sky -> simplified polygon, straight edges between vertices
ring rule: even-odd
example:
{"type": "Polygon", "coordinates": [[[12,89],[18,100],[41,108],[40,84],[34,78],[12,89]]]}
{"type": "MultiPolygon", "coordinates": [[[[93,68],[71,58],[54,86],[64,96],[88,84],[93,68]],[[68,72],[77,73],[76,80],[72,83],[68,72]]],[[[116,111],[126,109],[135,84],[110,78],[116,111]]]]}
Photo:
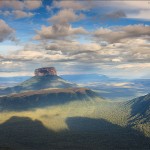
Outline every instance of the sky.
{"type": "Polygon", "coordinates": [[[0,77],[5,76],[5,77],[14,76],[29,76],[33,75],[34,69],[42,67],[48,67],[52,66],[55,67],[59,75],[66,74],[104,74],[110,77],[125,78],[149,78],[150,74],[150,1],[146,0],[140,1],[141,0],[120,1],[110,0],[106,1],[98,0],[58,0],[60,1],[52,0],[0,0],[0,77]]]}

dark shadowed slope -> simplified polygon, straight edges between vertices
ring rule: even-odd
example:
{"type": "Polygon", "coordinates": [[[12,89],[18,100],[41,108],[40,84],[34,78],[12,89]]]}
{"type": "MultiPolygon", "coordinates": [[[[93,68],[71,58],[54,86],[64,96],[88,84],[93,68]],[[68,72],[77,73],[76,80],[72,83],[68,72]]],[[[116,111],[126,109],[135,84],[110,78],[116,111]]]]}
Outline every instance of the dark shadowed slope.
{"type": "Polygon", "coordinates": [[[147,94],[147,95],[139,97],[140,98],[136,98],[127,102],[124,106],[125,107],[129,110],[128,125],[137,129],[144,133],[146,136],[150,137],[150,94],[147,94]]]}
{"type": "Polygon", "coordinates": [[[57,105],[66,103],[71,101],[78,100],[78,101],[83,100],[93,100],[94,98],[98,98],[97,93],[96,93],[89,89],[83,88],[69,88],[67,89],[51,89],[28,92],[21,93],[19,94],[15,94],[10,96],[0,97],[0,111],[12,110],[16,111],[20,111],[29,109],[34,108],[44,107],[52,105],[57,105]]]}
{"type": "Polygon", "coordinates": [[[141,150],[145,150],[149,148],[150,148],[150,139],[145,137],[139,132],[130,128],[121,127],[121,126],[113,124],[103,119],[98,119],[82,117],[71,117],[66,120],[68,126],[70,130],[70,132],[73,132],[80,135],[82,138],[80,138],[80,142],[83,143],[90,143],[88,148],[92,149],[97,149],[102,150],[100,149],[116,150],[127,149],[136,150],[134,149],[141,150]],[[81,135],[84,135],[83,138],[81,135]]]}
{"type": "Polygon", "coordinates": [[[59,149],[64,150],[121,150],[148,150],[150,147],[150,142],[148,138],[146,138],[140,133],[132,129],[123,128],[117,125],[111,123],[102,119],[93,119],[89,118],[79,117],[67,118],[66,122],[68,126],[68,130],[61,131],[56,133],[44,127],[44,125],[39,121],[24,117],[13,117],[0,125],[0,146],[6,146],[16,150],[59,150],[59,149]]]}
{"type": "Polygon", "coordinates": [[[129,101],[126,103],[126,107],[129,107],[131,110],[130,118],[135,121],[137,120],[138,121],[141,123],[150,122],[150,94],[147,94],[147,95],[139,97],[129,101]]]}
{"type": "Polygon", "coordinates": [[[72,83],[68,82],[64,80],[60,77],[56,75],[47,75],[45,76],[36,76],[32,77],[29,79],[18,85],[13,87],[9,87],[4,89],[0,89],[0,95],[5,95],[13,93],[18,93],[26,91],[38,90],[42,89],[51,88],[63,88],[76,87],[76,85],[72,83]]]}

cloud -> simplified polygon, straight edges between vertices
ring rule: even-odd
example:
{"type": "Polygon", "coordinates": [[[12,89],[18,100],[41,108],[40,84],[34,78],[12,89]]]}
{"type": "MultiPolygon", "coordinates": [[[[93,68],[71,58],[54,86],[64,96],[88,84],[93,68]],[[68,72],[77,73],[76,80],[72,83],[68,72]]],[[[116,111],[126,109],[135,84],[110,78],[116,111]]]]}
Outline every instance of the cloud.
{"type": "Polygon", "coordinates": [[[22,0],[24,1],[16,0],[5,0],[7,1],[2,0],[1,2],[0,0],[0,7],[3,8],[9,8],[17,10],[30,9],[31,10],[36,9],[42,6],[42,1],[40,0],[35,1],[33,0],[34,1],[30,0],[22,0]]]}
{"type": "Polygon", "coordinates": [[[41,30],[39,31],[37,31],[37,35],[33,38],[36,40],[52,39],[50,40],[54,39],[53,40],[65,39],[66,37],[70,37],[69,38],[74,35],[88,34],[87,33],[87,32],[84,28],[80,27],[76,28],[72,28],[72,26],[68,24],[56,24],[52,26],[42,26],[41,30]]]}
{"type": "Polygon", "coordinates": [[[3,59],[3,57],[4,56],[0,55],[0,59],[3,59]]]}
{"type": "Polygon", "coordinates": [[[3,20],[0,20],[0,42],[4,41],[5,40],[9,40],[14,41],[15,40],[15,36],[14,34],[15,32],[13,28],[12,30],[11,26],[10,28],[8,24],[5,24],[7,23],[3,20]]]}
{"type": "MultiPolygon", "coordinates": [[[[123,6],[121,6],[122,8],[131,9],[135,9],[139,10],[144,9],[149,9],[149,5],[148,5],[147,1],[124,1],[122,2],[123,6]]],[[[120,3],[121,3],[121,2],[120,1],[120,3]]],[[[119,3],[118,2],[118,4],[119,4],[119,3]]]]}
{"type": "Polygon", "coordinates": [[[125,12],[124,12],[120,10],[116,11],[113,12],[109,13],[108,13],[103,16],[104,20],[105,18],[108,19],[112,19],[125,18],[126,16],[125,12]]]}
{"type": "Polygon", "coordinates": [[[143,20],[141,19],[146,20],[150,20],[150,16],[149,13],[150,15],[150,10],[141,10],[137,11],[130,13],[127,14],[127,18],[138,19],[143,20]]]}
{"type": "Polygon", "coordinates": [[[12,14],[11,13],[10,11],[4,11],[0,10],[0,15],[8,16],[12,14]]]}
{"type": "Polygon", "coordinates": [[[111,1],[113,2],[109,2],[106,6],[106,7],[109,6],[114,10],[114,9],[118,9],[124,11],[126,13],[126,17],[129,18],[135,19],[146,20],[150,20],[149,13],[150,13],[149,8],[148,2],[146,1],[111,1]]]}
{"type": "Polygon", "coordinates": [[[91,7],[90,6],[87,2],[82,1],[84,2],[78,1],[61,1],[57,2],[59,1],[54,1],[53,3],[53,7],[57,8],[68,9],[77,10],[75,11],[80,10],[87,10],[91,7]]]}
{"type": "Polygon", "coordinates": [[[25,0],[27,1],[24,1],[25,8],[30,9],[31,10],[36,9],[42,6],[42,1],[40,0],[32,0],[34,1],[30,0],[25,0]]]}
{"type": "MultiPolygon", "coordinates": [[[[105,73],[111,76],[126,76],[128,77],[133,76],[149,75],[149,62],[150,58],[149,49],[150,45],[149,41],[150,37],[150,26],[140,24],[136,25],[120,26],[95,29],[93,23],[85,24],[89,21],[88,18],[96,16],[103,18],[95,18],[101,20],[102,19],[112,19],[125,18],[149,19],[149,11],[146,5],[142,5],[137,2],[133,3],[127,2],[118,2],[86,1],[54,1],[52,5],[48,5],[45,7],[50,13],[45,11],[44,14],[40,14],[42,18],[38,24],[35,24],[38,19],[33,19],[32,25],[27,29],[27,33],[32,33],[33,27],[36,31],[35,40],[41,40],[38,42],[34,40],[34,43],[25,45],[24,48],[18,48],[16,49],[8,47],[7,53],[2,46],[4,56],[0,55],[1,62],[0,65],[1,71],[6,74],[6,72],[15,72],[15,75],[27,72],[28,73],[32,73],[35,68],[52,65],[56,67],[58,71],[62,73],[62,74],[71,72],[74,73],[105,73]],[[48,13],[52,15],[48,20],[52,25],[43,25],[39,30],[39,25],[45,23],[48,13]],[[82,21],[82,25],[79,21],[83,19],[87,22],[82,21]],[[84,27],[85,26],[90,31],[87,31],[84,27]]],[[[42,5],[41,1],[14,1],[10,1],[0,2],[1,13],[5,16],[15,16],[14,18],[32,17],[35,14],[30,11],[41,7],[42,5]]],[[[2,20],[0,23],[0,40],[1,42],[8,39],[12,40],[14,36],[14,30],[2,20]]],[[[15,21],[11,23],[18,30],[17,34],[21,36],[25,33],[21,31],[19,21],[15,21]]],[[[23,36],[23,42],[30,40],[23,36]]],[[[20,22],[22,26],[24,22],[20,22]]],[[[123,24],[118,22],[116,23],[123,24]]]]}
{"type": "Polygon", "coordinates": [[[82,53],[86,53],[90,52],[89,53],[93,51],[93,52],[96,51],[100,50],[101,48],[101,46],[99,44],[95,43],[90,43],[82,44],[76,41],[69,42],[67,41],[59,41],[61,40],[57,41],[54,44],[54,42],[50,44],[45,45],[45,49],[47,50],[54,51],[60,51],[66,54],[71,55],[76,55],[82,53]]]}
{"type": "MultiPolygon", "coordinates": [[[[75,11],[82,11],[95,10],[96,13],[100,12],[101,14],[105,8],[106,8],[108,12],[106,15],[102,16],[99,17],[103,20],[107,18],[103,18],[106,17],[113,19],[114,17],[117,18],[127,17],[129,18],[149,20],[150,18],[148,14],[149,14],[149,6],[147,2],[148,1],[104,1],[94,1],[89,0],[85,1],[54,1],[53,4],[52,8],[67,9],[71,9],[75,11]],[[102,7],[103,9],[103,10],[101,9],[102,7]],[[108,10],[109,7],[109,12],[108,10]]],[[[95,17],[97,18],[96,15],[95,17]]],[[[97,19],[96,20],[97,22],[97,19]]]]}
{"type": "Polygon", "coordinates": [[[12,61],[2,61],[1,63],[2,65],[7,64],[12,64],[12,61]]]}
{"type": "Polygon", "coordinates": [[[58,14],[55,15],[48,19],[48,21],[56,24],[57,23],[61,24],[64,23],[74,22],[78,21],[82,19],[84,19],[84,15],[82,14],[77,15],[73,10],[69,9],[62,9],[64,10],[60,10],[58,13],[58,14]]]}
{"type": "MultiPolygon", "coordinates": [[[[88,43],[84,43],[84,44],[77,41],[76,41],[56,40],[48,43],[44,42],[43,45],[40,46],[44,48],[35,48],[36,51],[42,49],[48,51],[47,53],[53,54],[58,53],[66,56],[66,58],[70,57],[70,62],[73,61],[75,62],[86,63],[98,64],[103,63],[117,64],[126,63],[133,63],[137,62],[144,63],[149,62],[150,57],[149,53],[149,49],[150,45],[146,39],[144,38],[131,38],[125,39],[123,39],[125,40],[121,43],[110,44],[103,46],[96,42],[94,43],[90,42],[88,43]]],[[[61,62],[61,58],[59,61],[61,62]]]]}
{"type": "Polygon", "coordinates": [[[12,11],[12,12],[16,19],[24,18],[29,17],[35,16],[34,15],[34,14],[30,12],[26,12],[19,10],[14,10],[16,11],[12,11]]]}
{"type": "Polygon", "coordinates": [[[4,7],[5,9],[5,7],[9,8],[18,9],[23,9],[24,7],[24,2],[16,0],[9,0],[5,1],[4,0],[0,1],[0,7],[4,7]]]}
{"type": "Polygon", "coordinates": [[[52,9],[52,7],[47,5],[46,6],[46,9],[49,13],[52,9]]]}
{"type": "Polygon", "coordinates": [[[136,38],[146,36],[150,36],[150,26],[140,25],[140,24],[138,25],[131,25],[119,27],[115,27],[111,29],[105,28],[101,28],[94,32],[93,34],[96,39],[102,41],[106,41],[110,43],[117,43],[124,39],[131,38],[136,38]]]}
{"type": "Polygon", "coordinates": [[[132,68],[130,69],[134,68],[137,68],[137,66],[140,68],[145,68],[150,67],[150,63],[145,63],[143,64],[137,63],[135,64],[124,64],[118,65],[114,68],[125,69],[127,69],[132,68]]]}
{"type": "Polygon", "coordinates": [[[147,76],[150,74],[149,69],[149,61],[150,55],[148,55],[149,49],[149,45],[145,39],[129,39],[123,43],[110,44],[106,46],[101,46],[97,43],[81,43],[76,41],[72,42],[62,41],[61,40],[50,43],[31,44],[24,47],[24,49],[14,51],[5,56],[5,59],[2,55],[3,67],[6,75],[6,71],[9,70],[15,71],[19,74],[25,70],[31,74],[35,68],[46,66],[55,66],[59,72],[59,73],[63,74],[69,72],[75,73],[77,74],[83,72],[88,74],[90,69],[90,73],[101,73],[106,74],[113,77],[120,77],[124,78],[126,77],[130,78],[135,77],[147,76]]]}

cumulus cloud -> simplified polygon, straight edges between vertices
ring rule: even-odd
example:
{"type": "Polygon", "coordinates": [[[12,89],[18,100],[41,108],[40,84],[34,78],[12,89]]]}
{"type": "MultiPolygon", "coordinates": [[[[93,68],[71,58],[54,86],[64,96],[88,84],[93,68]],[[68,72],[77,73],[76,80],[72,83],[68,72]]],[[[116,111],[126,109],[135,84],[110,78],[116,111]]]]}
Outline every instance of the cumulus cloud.
{"type": "Polygon", "coordinates": [[[76,41],[72,42],[62,41],[61,40],[50,43],[40,43],[39,45],[33,44],[25,46],[23,50],[18,51],[14,51],[8,55],[4,58],[2,58],[3,63],[3,67],[7,66],[9,70],[9,68],[13,64],[13,66],[18,65],[22,66],[22,68],[26,68],[27,71],[31,70],[31,74],[33,72],[33,68],[39,67],[41,65],[46,66],[51,65],[56,67],[62,74],[67,73],[63,69],[64,65],[70,72],[77,73],[82,73],[80,72],[88,73],[86,68],[90,68],[90,73],[102,73],[113,76],[127,77],[132,77],[133,72],[139,77],[143,75],[148,75],[150,72],[145,70],[149,70],[149,60],[150,56],[148,52],[150,44],[144,39],[135,39],[129,40],[129,39],[124,43],[110,44],[106,46],[101,46],[97,43],[86,43],[82,44],[82,43],[76,41]],[[10,61],[12,64],[9,64],[10,61]],[[128,72],[132,72],[131,74],[128,72]],[[143,72],[139,71],[142,70],[143,72]],[[142,52],[141,50],[142,47],[142,52]],[[113,71],[113,75],[112,74],[113,71]]]}
{"type": "Polygon", "coordinates": [[[4,56],[0,55],[0,59],[3,59],[3,57],[4,56]]]}
{"type": "Polygon", "coordinates": [[[5,40],[10,40],[14,41],[15,39],[14,32],[15,32],[13,28],[12,30],[11,26],[10,28],[8,24],[5,24],[7,23],[3,20],[0,20],[0,42],[4,41],[5,40]]]}
{"type": "Polygon", "coordinates": [[[49,13],[52,9],[52,7],[48,5],[46,5],[46,9],[49,13]]]}
{"type": "Polygon", "coordinates": [[[87,34],[87,32],[84,28],[80,27],[76,28],[72,28],[72,26],[68,24],[56,24],[52,26],[42,26],[41,30],[39,31],[37,31],[37,35],[33,38],[36,40],[49,39],[53,40],[52,39],[56,40],[59,39],[64,39],[69,36],[69,37],[73,35],[87,34]]]}
{"type": "Polygon", "coordinates": [[[10,11],[4,11],[0,10],[0,15],[8,16],[12,14],[11,13],[10,11]]]}
{"type": "Polygon", "coordinates": [[[36,0],[22,0],[24,1],[16,0],[5,0],[7,1],[3,0],[1,1],[0,2],[0,7],[3,8],[3,7],[8,8],[14,9],[18,10],[29,9],[31,10],[36,9],[42,6],[42,1],[40,0],[34,1],[36,0]]]}
{"type": "Polygon", "coordinates": [[[76,55],[82,53],[88,53],[100,50],[101,48],[101,46],[99,44],[95,43],[90,43],[82,44],[76,41],[69,42],[65,41],[59,41],[61,40],[57,41],[54,44],[54,42],[50,44],[45,45],[45,49],[47,50],[54,51],[61,51],[61,52],[66,54],[70,56],[72,55],[76,55]]]}
{"type": "Polygon", "coordinates": [[[14,10],[16,11],[12,11],[12,12],[16,19],[24,18],[29,17],[35,16],[34,15],[34,14],[30,12],[26,12],[19,10],[14,10]]]}
{"type": "Polygon", "coordinates": [[[136,11],[131,13],[131,12],[127,14],[127,18],[140,19],[146,20],[150,20],[150,16],[149,13],[150,15],[150,10],[138,10],[140,11],[136,11]]]}
{"type": "MultiPolygon", "coordinates": [[[[24,49],[15,50],[4,57],[5,56],[0,56],[1,61],[0,66],[6,69],[1,69],[1,71],[10,71],[33,72],[34,68],[51,65],[56,67],[62,74],[67,73],[66,69],[73,73],[89,73],[89,69],[93,73],[105,73],[111,76],[113,71],[113,76],[128,76],[140,74],[141,75],[150,74],[148,70],[150,57],[149,50],[150,45],[149,41],[150,35],[150,27],[145,25],[132,25],[115,27],[101,28],[91,32],[86,30],[81,26],[73,27],[70,23],[79,21],[83,19],[88,19],[82,14],[88,15],[84,12],[94,8],[94,13],[101,12],[104,18],[111,19],[115,19],[127,17],[128,18],[146,18],[146,13],[148,14],[147,6],[140,6],[138,2],[133,9],[133,3],[128,2],[126,3],[111,1],[107,2],[97,1],[54,1],[52,6],[46,6],[47,10],[50,11],[56,8],[58,12],[54,11],[52,16],[47,20],[52,24],[48,26],[44,25],[40,29],[36,30],[35,40],[40,40],[40,42],[34,42],[37,44],[25,45],[24,49]],[[110,8],[108,12],[99,11],[100,7],[105,7],[110,8]],[[143,74],[141,72],[140,68],[142,68],[143,74]]],[[[41,7],[42,3],[27,1],[15,1],[8,4],[8,2],[2,3],[0,0],[0,8],[4,7],[12,8],[7,11],[1,9],[0,14],[7,16],[11,14],[15,15],[17,19],[25,17],[30,17],[34,15],[28,11],[41,7]]],[[[0,41],[3,41],[7,39],[11,39],[14,32],[15,31],[4,22],[0,21],[0,41]]]]}
{"type": "Polygon", "coordinates": [[[112,18],[110,19],[124,17],[139,19],[144,19],[148,20],[150,19],[149,14],[149,6],[147,2],[148,1],[94,1],[88,0],[90,1],[54,1],[53,3],[53,7],[63,9],[71,9],[76,11],[81,10],[97,9],[102,8],[109,8],[110,13],[109,11],[106,15],[102,16],[101,15],[101,19],[107,19],[103,17],[105,17],[112,18]],[[121,10],[123,11],[120,11],[121,10]]]}
{"type": "Polygon", "coordinates": [[[10,0],[6,1],[2,0],[1,2],[0,0],[0,7],[6,7],[16,9],[23,9],[24,7],[24,3],[22,1],[14,0],[10,0]]]}
{"type": "Polygon", "coordinates": [[[116,11],[114,11],[110,13],[105,14],[103,17],[104,20],[105,18],[108,19],[112,19],[125,18],[126,16],[125,12],[120,10],[116,11]]]}
{"type": "Polygon", "coordinates": [[[111,6],[109,7],[114,10],[115,9],[120,9],[124,11],[125,13],[126,11],[126,16],[127,18],[131,18],[145,20],[150,20],[149,11],[149,6],[147,2],[148,1],[114,1],[107,3],[106,7],[107,6],[111,6]]]}
{"type": "Polygon", "coordinates": [[[124,17],[131,18],[148,20],[150,19],[149,14],[149,6],[147,3],[147,1],[94,1],[88,0],[90,1],[54,1],[53,4],[52,8],[67,9],[71,9],[75,11],[86,11],[94,9],[92,10],[97,10],[98,13],[98,9],[103,8],[109,8],[109,12],[105,15],[100,17],[100,19],[107,19],[103,17],[105,17],[112,18],[110,19],[116,18],[120,18],[124,17]],[[120,11],[121,10],[123,11],[120,11]]]}
{"type": "Polygon", "coordinates": [[[94,32],[93,34],[95,38],[102,41],[106,41],[110,43],[117,43],[124,39],[131,38],[147,36],[150,36],[150,26],[140,25],[127,25],[129,26],[116,27],[111,29],[105,28],[101,28],[94,32]]]}
{"type": "Polygon", "coordinates": [[[28,0],[24,1],[24,7],[31,10],[36,9],[42,6],[42,1],[40,0],[28,0]]]}
{"type": "MultiPolygon", "coordinates": [[[[114,64],[125,63],[133,63],[137,62],[144,63],[149,62],[150,57],[149,53],[149,49],[150,45],[146,39],[142,37],[139,38],[127,38],[122,41],[124,42],[118,43],[114,43],[103,46],[102,47],[100,43],[94,42],[96,43],[90,43],[92,42],[81,44],[80,42],[76,41],[72,41],[58,40],[54,41],[51,43],[45,43],[41,45],[46,51],[50,51],[46,53],[52,53],[52,51],[56,51],[56,53],[58,53],[70,58],[70,60],[82,63],[89,63],[89,62],[93,64],[106,63],[114,64]],[[90,61],[89,59],[90,56],[90,61]]],[[[61,58],[59,61],[61,62],[61,58]]],[[[36,50],[38,49],[37,47],[36,50]]]]}
{"type": "Polygon", "coordinates": [[[34,13],[30,12],[29,11],[29,10],[33,10],[38,8],[42,6],[42,1],[40,0],[36,0],[38,1],[34,0],[33,1],[31,0],[26,0],[22,1],[18,0],[4,0],[0,1],[0,8],[6,8],[2,10],[0,10],[0,15],[8,16],[12,16],[16,18],[17,19],[28,17],[30,17],[34,16],[34,13]],[[8,9],[9,7],[9,10],[4,10],[7,9],[8,9]]]}
{"type": "Polygon", "coordinates": [[[68,9],[79,10],[88,10],[90,7],[90,5],[85,1],[86,2],[82,1],[84,2],[78,1],[54,1],[53,3],[53,7],[58,8],[68,9]]]}
{"type": "Polygon", "coordinates": [[[58,14],[55,15],[48,19],[48,21],[52,22],[53,23],[61,23],[59,24],[64,23],[75,22],[80,20],[84,18],[84,15],[82,14],[77,15],[73,10],[69,9],[63,9],[62,11],[61,9],[58,13],[58,14]]]}

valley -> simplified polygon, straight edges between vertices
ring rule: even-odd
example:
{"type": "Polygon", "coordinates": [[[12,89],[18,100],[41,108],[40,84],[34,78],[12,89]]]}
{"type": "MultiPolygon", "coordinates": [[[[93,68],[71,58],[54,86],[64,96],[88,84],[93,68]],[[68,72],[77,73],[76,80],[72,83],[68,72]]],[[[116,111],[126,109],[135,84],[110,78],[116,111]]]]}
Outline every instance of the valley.
{"type": "MultiPolygon", "coordinates": [[[[96,150],[102,147],[102,149],[119,149],[123,147],[129,148],[127,143],[131,142],[130,147],[131,149],[135,149],[139,148],[144,150],[149,148],[149,139],[150,135],[149,131],[149,121],[148,119],[143,122],[143,118],[149,117],[150,106],[149,103],[150,99],[149,95],[142,97],[140,103],[137,98],[137,100],[131,100],[127,102],[119,101],[112,101],[101,98],[91,95],[88,97],[83,97],[79,99],[67,101],[67,95],[63,96],[63,101],[66,100],[66,103],[56,103],[52,106],[50,102],[49,105],[45,106],[30,108],[30,106],[28,110],[16,110],[18,109],[10,110],[5,108],[5,111],[0,112],[1,116],[0,121],[0,131],[8,131],[8,133],[6,132],[0,136],[1,141],[5,141],[7,139],[7,146],[14,147],[20,149],[26,149],[28,145],[30,149],[40,149],[42,147],[38,147],[39,141],[45,143],[42,149],[46,149],[50,148],[59,149],[56,143],[59,141],[61,141],[60,145],[61,149],[92,149],[91,145],[88,144],[94,140],[96,150]],[[132,114],[135,108],[138,115],[141,111],[135,107],[139,106],[145,98],[148,107],[144,111],[143,116],[136,118],[137,114],[132,114]],[[20,133],[24,137],[19,140],[20,133]],[[27,133],[31,132],[32,136],[25,133],[27,129],[27,133]],[[23,141],[30,144],[23,145],[23,141]],[[7,138],[9,133],[12,137],[7,138]],[[78,139],[80,139],[80,143],[77,143],[78,139]],[[115,140],[119,141],[117,145],[115,140]],[[139,103],[138,105],[135,103],[139,103]]],[[[29,99],[29,94],[27,93],[12,95],[9,100],[13,103],[12,97],[20,97],[23,101],[23,97],[29,99]]],[[[30,95],[35,95],[39,100],[44,101],[44,97],[40,97],[43,91],[38,93],[30,92],[30,95]]],[[[52,91],[56,93],[56,90],[51,90],[43,93],[46,94],[51,93],[52,91]]],[[[65,91],[63,90],[59,90],[59,93],[57,90],[57,95],[65,91]]],[[[35,106],[39,101],[34,101],[35,106]]],[[[82,89],[82,93],[85,93],[85,89],[82,89]]],[[[50,101],[53,99],[50,98],[46,101],[50,101]]],[[[9,102],[8,105],[4,105],[9,107],[9,102]]],[[[70,92],[68,90],[64,92],[70,92]]],[[[61,101],[61,98],[58,99],[61,101]]]]}
{"type": "Polygon", "coordinates": [[[146,150],[150,148],[150,122],[149,118],[150,114],[150,94],[130,100],[111,100],[100,96],[98,92],[89,88],[85,88],[71,82],[69,82],[56,75],[44,75],[40,76],[34,76],[13,87],[4,88],[0,90],[1,95],[0,100],[0,116],[1,114],[0,123],[0,147],[18,150],[38,150],[59,149],[66,150],[85,149],[93,150],[93,148],[103,150],[118,150],[122,149],[141,150],[146,150]],[[89,143],[95,144],[93,146],[89,143]]]}

